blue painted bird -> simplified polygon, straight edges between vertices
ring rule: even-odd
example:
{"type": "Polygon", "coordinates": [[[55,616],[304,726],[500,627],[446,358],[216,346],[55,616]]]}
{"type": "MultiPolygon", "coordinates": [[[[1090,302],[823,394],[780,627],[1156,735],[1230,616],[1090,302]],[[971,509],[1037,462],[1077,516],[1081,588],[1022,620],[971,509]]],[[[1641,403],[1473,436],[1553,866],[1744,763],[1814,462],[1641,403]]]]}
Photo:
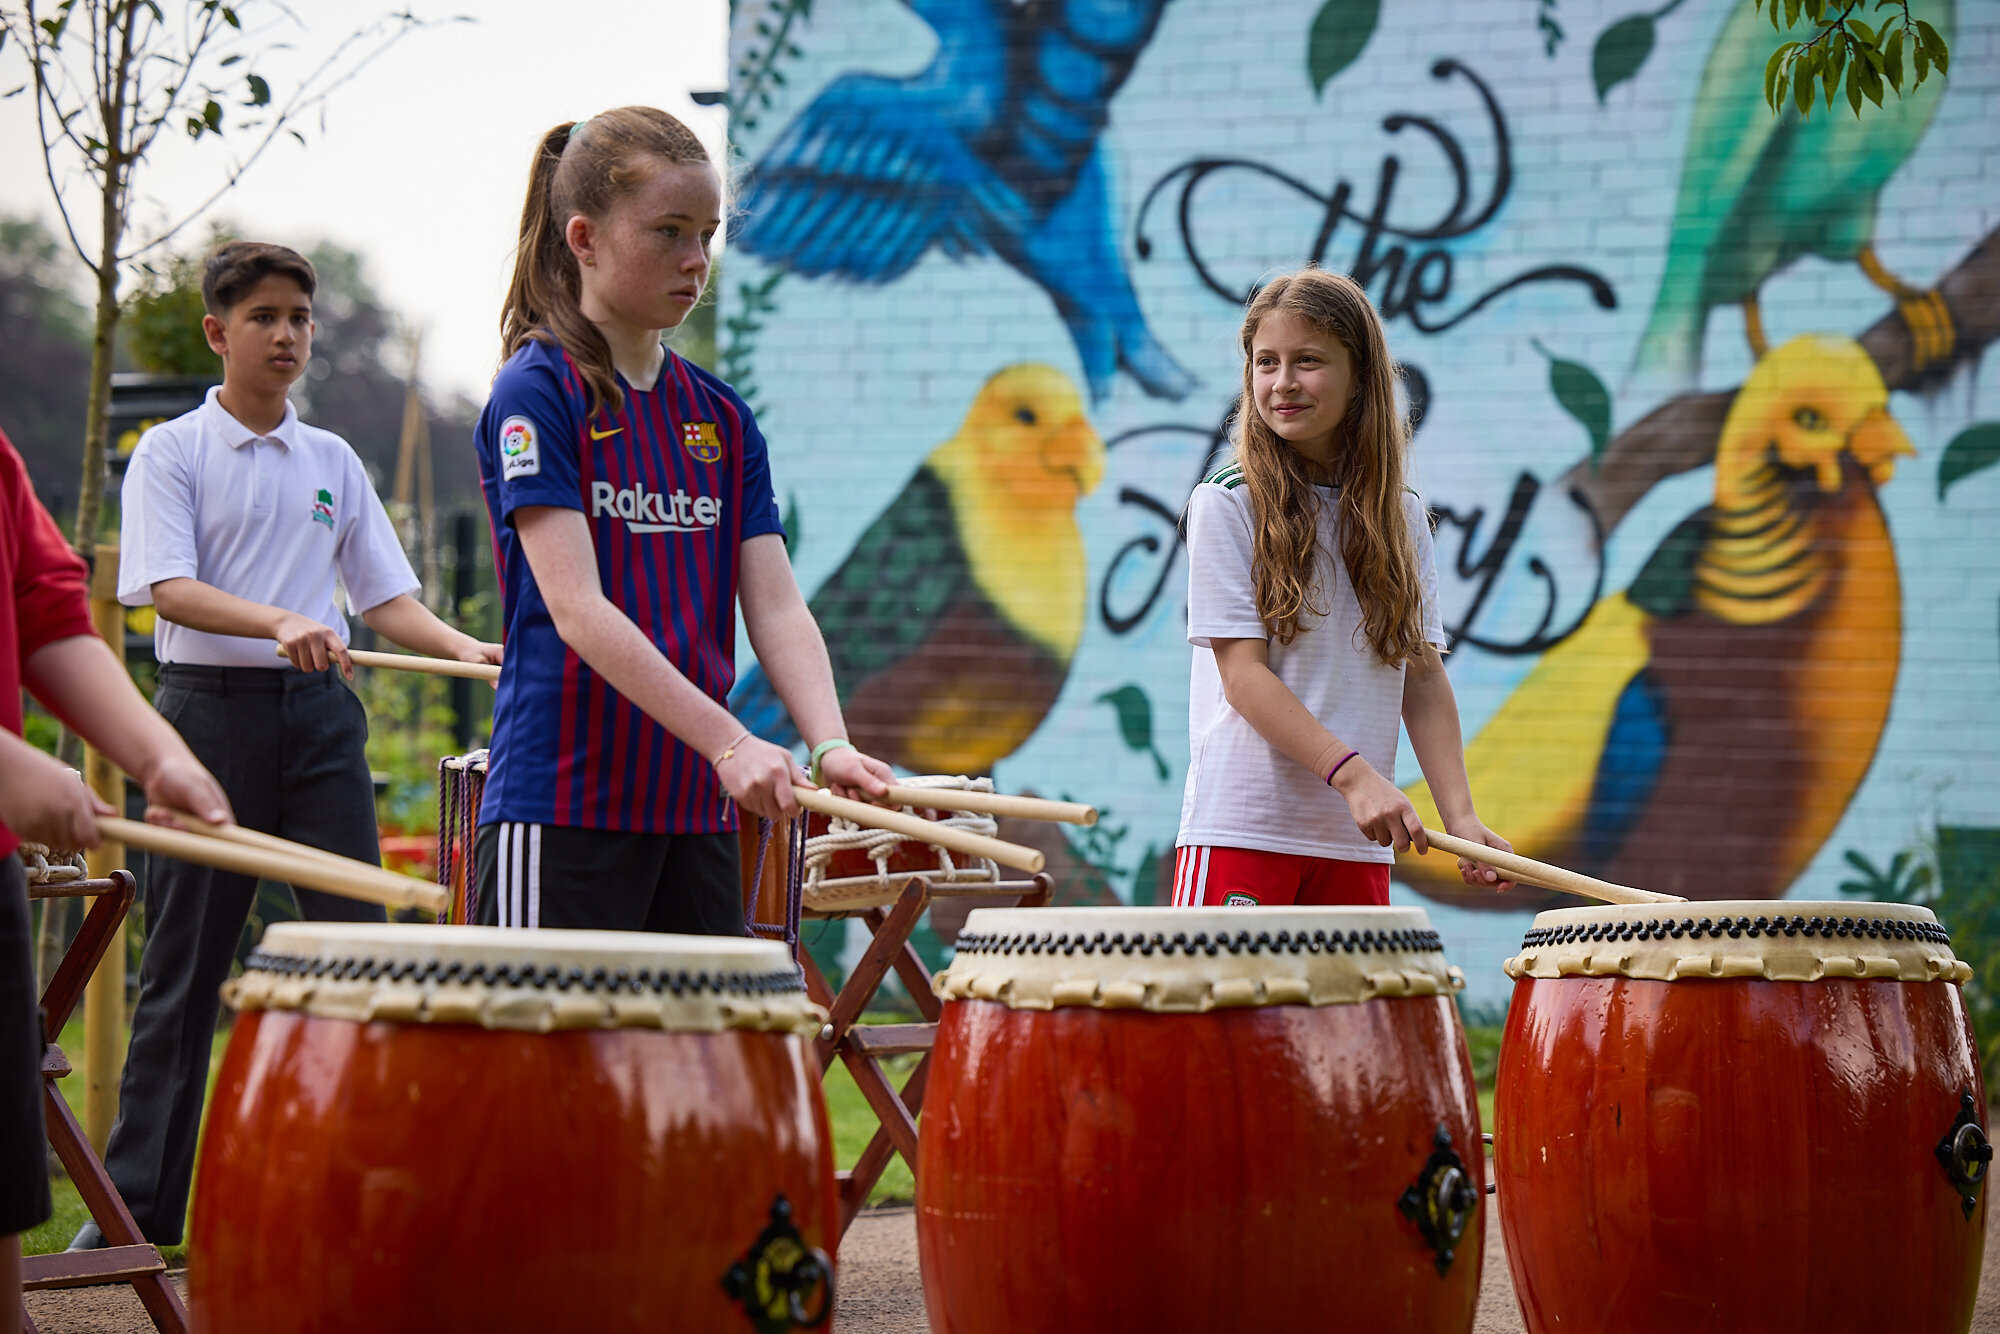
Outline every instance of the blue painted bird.
{"type": "MultiPolygon", "coordinates": [[[[1061,691],[1082,632],[1087,604],[1087,558],[1074,507],[1102,480],[1105,452],[1070,378],[1046,365],[1020,363],[997,372],[979,391],[958,431],[935,449],[809,602],[825,640],[850,739],[865,751],[910,771],[984,774],[1033,735],[1061,691]]],[[[731,693],[730,708],[756,734],[783,745],[796,745],[799,735],[762,669],[754,666],[731,693]]]]}
{"type": "Polygon", "coordinates": [[[938,53],[927,68],[909,79],[850,73],[837,79],[787,125],[749,175],[742,203],[747,220],[731,242],[791,272],[877,284],[894,282],[934,246],[954,259],[995,254],[1047,291],[1072,336],[1094,399],[1101,400],[1121,367],[1154,396],[1180,399],[1195,383],[1150,333],[1125,268],[1109,197],[1102,135],[1113,99],[1156,29],[1167,0],[905,0],[938,34],[938,53]]]}

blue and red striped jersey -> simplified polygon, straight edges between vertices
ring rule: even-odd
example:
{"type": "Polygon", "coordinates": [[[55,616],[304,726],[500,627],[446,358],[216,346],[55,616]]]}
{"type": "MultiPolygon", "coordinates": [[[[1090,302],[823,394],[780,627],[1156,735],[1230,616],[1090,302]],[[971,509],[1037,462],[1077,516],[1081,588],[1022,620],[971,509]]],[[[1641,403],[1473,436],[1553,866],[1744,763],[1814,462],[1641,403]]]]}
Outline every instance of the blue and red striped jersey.
{"type": "Polygon", "coordinates": [[[722,704],[734,682],[739,543],[752,537],[782,532],[763,439],[745,402],[723,382],[671,352],[653,390],[626,390],[623,411],[590,413],[587,388],[572,358],[558,347],[534,341],[516,353],[498,374],[474,435],[503,597],[505,660],[497,692],[489,768],[479,819],[634,832],[697,833],[735,830],[737,813],[708,761],[619,694],[562,641],[520,546],[511,516],[521,506],[554,506],[582,511],[591,529],[603,592],[697,687],[722,704]]]}

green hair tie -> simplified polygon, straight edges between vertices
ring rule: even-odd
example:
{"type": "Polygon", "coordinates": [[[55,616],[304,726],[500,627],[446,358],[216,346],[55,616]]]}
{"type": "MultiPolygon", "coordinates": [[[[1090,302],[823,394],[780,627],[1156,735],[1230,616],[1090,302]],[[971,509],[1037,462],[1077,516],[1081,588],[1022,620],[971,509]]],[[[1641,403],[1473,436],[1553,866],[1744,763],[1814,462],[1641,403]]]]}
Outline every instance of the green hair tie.
{"type": "Polygon", "coordinates": [[[573,123],[569,129],[566,143],[575,141],[582,132],[591,118],[587,117],[573,123]]]}

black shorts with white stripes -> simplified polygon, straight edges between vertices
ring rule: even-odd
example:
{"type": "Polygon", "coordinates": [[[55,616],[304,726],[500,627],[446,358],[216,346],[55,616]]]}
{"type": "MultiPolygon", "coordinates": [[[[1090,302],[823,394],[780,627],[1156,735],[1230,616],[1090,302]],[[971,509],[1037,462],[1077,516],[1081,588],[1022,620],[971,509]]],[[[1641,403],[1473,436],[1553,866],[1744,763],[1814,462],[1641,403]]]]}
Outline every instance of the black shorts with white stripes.
{"type": "Polygon", "coordinates": [[[737,835],[629,833],[502,821],[479,827],[474,844],[478,924],[508,927],[625,930],[732,936],[745,935],[737,835]]]}

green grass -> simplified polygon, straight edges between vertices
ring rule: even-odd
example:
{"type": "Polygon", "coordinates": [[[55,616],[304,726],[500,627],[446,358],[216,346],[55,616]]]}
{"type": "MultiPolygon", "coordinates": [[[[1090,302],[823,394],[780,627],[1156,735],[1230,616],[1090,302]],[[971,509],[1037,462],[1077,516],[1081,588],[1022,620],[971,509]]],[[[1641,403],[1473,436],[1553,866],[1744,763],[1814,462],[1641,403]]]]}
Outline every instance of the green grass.
{"type": "MultiPolygon", "coordinates": [[[[836,1166],[850,1170],[880,1124],[843,1062],[836,1061],[824,1080],[824,1090],[833,1131],[836,1166]]],[[[914,1174],[899,1153],[892,1158],[868,1198],[868,1204],[907,1203],[914,1199],[914,1174]]],[[[892,1057],[883,1061],[892,1086],[900,1088],[915,1062],[916,1057],[892,1057]]]]}
{"type": "MultiPolygon", "coordinates": [[[[850,1170],[877,1128],[878,1121],[843,1063],[837,1061],[825,1078],[824,1090],[833,1132],[836,1166],[850,1170]]],[[[58,1176],[51,1182],[56,1211],[50,1221],[23,1234],[23,1254],[39,1254],[62,1250],[89,1215],[68,1177],[58,1176]]],[[[1466,1029],[1474,1067],[1482,1129],[1490,1134],[1493,1126],[1493,1074],[1497,1059],[1500,1029],[1474,1026],[1466,1029]]],[[[868,1204],[907,1203],[914,1199],[914,1175],[900,1155],[894,1155],[868,1198],[868,1204]]],[[[80,1016],[65,1028],[61,1045],[80,1069],[83,1033],[80,1016]]],[[[915,1064],[916,1057],[893,1057],[883,1062],[893,1085],[900,1087],[915,1064]]],[[[211,1095],[227,1037],[226,1030],[217,1033],[209,1073],[209,1090],[211,1095]]],[[[185,1264],[186,1246],[162,1247],[163,1256],[173,1265],[185,1264]]],[[[81,1096],[81,1080],[73,1078],[64,1082],[66,1095],[81,1096]]],[[[906,1021],[910,1015],[870,1015],[869,1022],[906,1021]]]]}
{"type": "MultiPolygon", "coordinates": [[[[21,1235],[24,1256],[62,1251],[90,1216],[73,1182],[65,1174],[53,1175],[50,1187],[55,1211],[49,1221],[21,1235]]],[[[83,1019],[79,1013],[64,1028],[59,1043],[79,1073],[57,1084],[81,1121],[83,1085],[81,1076],[84,1041],[83,1019]]],[[[214,1038],[208,1075],[207,1092],[212,1094],[228,1033],[225,1027],[214,1038]]],[[[163,1257],[171,1267],[185,1264],[186,1247],[184,1243],[160,1248],[163,1257]]]]}

